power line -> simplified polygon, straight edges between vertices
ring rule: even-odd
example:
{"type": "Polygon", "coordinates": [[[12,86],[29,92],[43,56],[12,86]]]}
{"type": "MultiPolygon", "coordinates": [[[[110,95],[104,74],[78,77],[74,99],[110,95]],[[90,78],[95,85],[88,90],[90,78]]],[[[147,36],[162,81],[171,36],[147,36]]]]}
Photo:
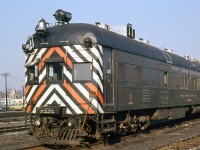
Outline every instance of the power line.
{"type": "Polygon", "coordinates": [[[6,100],[6,108],[5,108],[7,112],[7,77],[10,76],[10,73],[5,73],[1,74],[3,78],[4,76],[5,78],[5,86],[6,100]]]}

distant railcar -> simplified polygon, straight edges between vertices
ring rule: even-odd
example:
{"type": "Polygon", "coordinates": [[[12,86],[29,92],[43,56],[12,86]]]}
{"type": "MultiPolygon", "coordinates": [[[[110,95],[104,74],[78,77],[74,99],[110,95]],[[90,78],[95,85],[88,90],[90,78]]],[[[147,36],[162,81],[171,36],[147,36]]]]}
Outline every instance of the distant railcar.
{"type": "Polygon", "coordinates": [[[17,111],[22,111],[24,108],[23,100],[21,99],[14,99],[13,98],[12,103],[10,107],[10,110],[17,111]]]}
{"type": "Polygon", "coordinates": [[[129,25],[127,27],[128,37],[110,31],[108,26],[104,29],[94,25],[79,23],[68,23],[71,18],[71,14],[58,9],[54,15],[59,22],[50,28],[43,18],[36,27],[36,33],[29,37],[27,42],[22,47],[26,55],[25,94],[27,104],[26,109],[26,113],[30,114],[31,120],[31,125],[34,135],[41,141],[47,143],[73,145],[80,144],[90,138],[100,139],[111,133],[118,133],[122,134],[130,132],[134,133],[140,130],[146,129],[150,124],[150,120],[166,120],[182,118],[187,115],[199,112],[200,104],[200,63],[197,61],[192,61],[179,56],[168,51],[162,50],[134,39],[134,32],[129,25]]]}
{"type": "MultiPolygon", "coordinates": [[[[6,110],[6,98],[0,98],[0,110],[6,110]]],[[[10,108],[12,104],[12,99],[11,98],[7,98],[7,110],[10,110],[10,108]]]]}

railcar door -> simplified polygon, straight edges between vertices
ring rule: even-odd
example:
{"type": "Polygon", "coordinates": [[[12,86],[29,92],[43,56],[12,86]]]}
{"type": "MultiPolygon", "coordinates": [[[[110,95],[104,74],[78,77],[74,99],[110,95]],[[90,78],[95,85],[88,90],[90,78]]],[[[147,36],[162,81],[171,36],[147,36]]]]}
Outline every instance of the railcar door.
{"type": "Polygon", "coordinates": [[[104,48],[103,55],[103,66],[104,82],[104,94],[105,104],[105,108],[110,109],[112,109],[114,106],[113,96],[112,81],[112,59],[111,50],[110,50],[106,48],[104,48]]]}

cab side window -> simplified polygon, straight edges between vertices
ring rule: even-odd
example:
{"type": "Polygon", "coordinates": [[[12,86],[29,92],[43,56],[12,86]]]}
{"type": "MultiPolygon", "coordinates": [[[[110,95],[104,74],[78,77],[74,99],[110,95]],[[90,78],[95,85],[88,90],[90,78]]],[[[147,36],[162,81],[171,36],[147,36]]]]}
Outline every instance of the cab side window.
{"type": "Polygon", "coordinates": [[[36,65],[31,66],[27,67],[28,82],[30,84],[37,84],[38,82],[38,66],[36,65]]]}
{"type": "Polygon", "coordinates": [[[62,81],[63,77],[63,63],[59,62],[50,62],[52,63],[47,63],[47,75],[48,81],[62,81]]]}

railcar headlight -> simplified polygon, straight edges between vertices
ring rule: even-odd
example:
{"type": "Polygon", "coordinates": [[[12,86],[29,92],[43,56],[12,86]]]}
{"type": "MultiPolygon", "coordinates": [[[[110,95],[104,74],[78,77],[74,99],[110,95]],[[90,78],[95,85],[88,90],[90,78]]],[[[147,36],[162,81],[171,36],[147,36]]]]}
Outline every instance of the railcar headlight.
{"type": "Polygon", "coordinates": [[[36,126],[40,126],[41,125],[41,121],[42,120],[39,119],[35,120],[35,124],[36,126]]]}
{"type": "Polygon", "coordinates": [[[72,119],[68,121],[67,125],[69,128],[73,128],[75,124],[73,119],[72,119]]]}
{"type": "Polygon", "coordinates": [[[35,29],[38,34],[43,34],[47,29],[47,24],[45,20],[45,19],[42,18],[39,22],[35,29]]]}

